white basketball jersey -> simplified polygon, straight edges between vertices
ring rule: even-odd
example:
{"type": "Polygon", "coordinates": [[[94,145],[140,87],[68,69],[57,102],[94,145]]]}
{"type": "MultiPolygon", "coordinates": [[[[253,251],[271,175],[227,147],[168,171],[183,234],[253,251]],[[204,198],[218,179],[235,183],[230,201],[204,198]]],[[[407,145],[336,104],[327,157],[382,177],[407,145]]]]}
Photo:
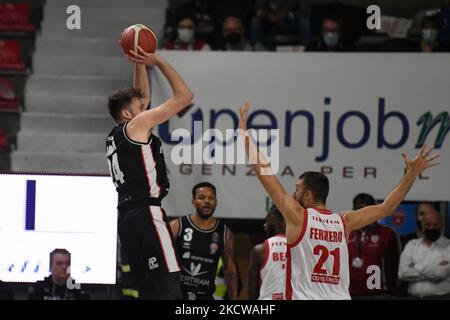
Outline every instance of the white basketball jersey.
{"type": "Polygon", "coordinates": [[[344,218],[338,214],[314,208],[310,208],[304,210],[304,222],[303,227],[296,241],[287,246],[286,295],[286,299],[303,300],[307,299],[322,300],[337,300],[350,299],[349,290],[349,263],[346,231],[344,218]]]}
{"type": "Polygon", "coordinates": [[[286,253],[286,239],[285,235],[277,235],[270,238],[265,241],[265,259],[260,269],[260,289],[259,300],[284,300],[286,280],[286,264],[287,260],[286,253]]]}

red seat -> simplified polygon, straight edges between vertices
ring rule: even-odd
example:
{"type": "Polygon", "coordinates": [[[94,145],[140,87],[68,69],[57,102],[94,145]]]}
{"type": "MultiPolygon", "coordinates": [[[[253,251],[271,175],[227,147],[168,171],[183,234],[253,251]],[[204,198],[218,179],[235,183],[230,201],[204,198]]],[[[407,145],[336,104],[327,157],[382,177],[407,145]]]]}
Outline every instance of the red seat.
{"type": "Polygon", "coordinates": [[[27,3],[2,3],[0,6],[0,31],[9,32],[33,32],[36,30],[35,25],[31,22],[30,17],[30,5],[27,3]]]}
{"type": "Polygon", "coordinates": [[[0,128],[0,150],[7,150],[9,149],[9,145],[7,139],[7,138],[2,128],[0,128]]]}
{"type": "Polygon", "coordinates": [[[22,71],[26,71],[26,66],[24,62],[20,61],[20,53],[21,47],[19,42],[11,40],[3,40],[5,41],[0,40],[0,69],[9,70],[22,71]]]}
{"type": "Polygon", "coordinates": [[[20,104],[15,94],[14,89],[11,83],[8,79],[1,77],[0,78],[0,109],[19,109],[20,104]]]}

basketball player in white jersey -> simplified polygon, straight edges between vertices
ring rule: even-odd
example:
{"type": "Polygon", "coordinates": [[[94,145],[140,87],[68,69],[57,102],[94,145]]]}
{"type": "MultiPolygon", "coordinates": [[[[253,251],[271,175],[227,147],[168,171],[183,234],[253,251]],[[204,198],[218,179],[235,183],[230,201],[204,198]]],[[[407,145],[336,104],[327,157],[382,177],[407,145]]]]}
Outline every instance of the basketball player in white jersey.
{"type": "Polygon", "coordinates": [[[263,243],[256,245],[253,249],[250,256],[250,263],[248,273],[248,291],[250,300],[284,300],[285,289],[286,251],[285,223],[282,215],[274,205],[268,211],[265,220],[264,229],[268,239],[263,243]]]}
{"type": "Polygon", "coordinates": [[[426,150],[425,146],[421,148],[419,154],[413,159],[409,159],[407,155],[403,153],[406,168],[405,173],[400,182],[380,204],[338,214],[328,210],[325,205],[329,187],[328,178],[319,172],[307,172],[301,175],[296,184],[296,188],[293,196],[287,193],[276,177],[271,173],[270,165],[257,150],[254,144],[250,141],[247,130],[247,116],[250,105],[247,100],[240,110],[240,121],[239,125],[240,133],[244,138],[246,150],[255,173],[274,203],[283,215],[286,222],[287,256],[286,279],[286,299],[350,299],[349,290],[349,269],[347,237],[353,230],[357,230],[393,213],[404,198],[418,176],[426,169],[439,163],[433,161],[438,158],[439,154],[430,155],[433,148],[426,150]]]}

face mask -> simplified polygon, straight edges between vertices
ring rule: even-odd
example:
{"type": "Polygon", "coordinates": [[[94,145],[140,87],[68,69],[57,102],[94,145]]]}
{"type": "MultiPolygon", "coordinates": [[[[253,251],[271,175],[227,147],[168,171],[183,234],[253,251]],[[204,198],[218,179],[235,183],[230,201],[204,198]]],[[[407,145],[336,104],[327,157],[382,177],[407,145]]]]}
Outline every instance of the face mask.
{"type": "Polygon", "coordinates": [[[339,41],[339,34],[336,32],[325,32],[327,33],[323,34],[323,40],[327,47],[336,47],[339,41]]]}
{"type": "Polygon", "coordinates": [[[435,42],[437,38],[438,33],[437,30],[429,28],[425,28],[427,29],[422,29],[422,37],[423,41],[429,44],[431,44],[435,42]]]}
{"type": "Polygon", "coordinates": [[[242,41],[242,35],[239,33],[235,32],[228,34],[225,38],[226,42],[230,43],[230,44],[234,45],[242,41]]]}
{"type": "Polygon", "coordinates": [[[178,28],[178,35],[179,39],[183,42],[191,42],[194,36],[194,32],[192,29],[186,28],[178,28]]]}
{"type": "Polygon", "coordinates": [[[440,229],[425,229],[424,232],[425,237],[429,240],[433,242],[437,240],[441,236],[441,232],[440,229]]]}

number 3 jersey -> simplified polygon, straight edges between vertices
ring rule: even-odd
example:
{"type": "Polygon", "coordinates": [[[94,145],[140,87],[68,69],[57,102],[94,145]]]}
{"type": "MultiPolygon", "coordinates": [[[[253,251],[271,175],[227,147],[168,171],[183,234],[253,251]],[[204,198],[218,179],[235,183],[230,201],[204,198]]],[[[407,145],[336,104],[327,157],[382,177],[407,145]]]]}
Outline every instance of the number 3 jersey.
{"type": "Polygon", "coordinates": [[[169,182],[160,139],[152,133],[147,143],[142,143],[136,142],[129,138],[126,133],[126,122],[115,126],[109,135],[106,141],[107,160],[111,176],[118,192],[118,205],[119,209],[129,206],[152,205],[161,205],[158,203],[167,195],[169,188],[169,182]],[[148,200],[155,200],[154,202],[148,200]]]}
{"type": "Polygon", "coordinates": [[[213,299],[213,295],[215,291],[215,280],[219,258],[220,258],[224,250],[225,240],[227,228],[221,220],[217,219],[216,224],[210,230],[204,230],[197,227],[193,222],[189,215],[179,218],[180,227],[176,242],[176,248],[182,265],[181,278],[181,285],[184,298],[190,300],[213,299]]]}
{"type": "Polygon", "coordinates": [[[348,252],[345,222],[341,215],[324,210],[313,208],[309,208],[304,210],[304,220],[303,227],[297,239],[294,243],[287,245],[286,290],[286,298],[297,300],[339,300],[350,299],[349,290],[349,269],[348,252]]]}

